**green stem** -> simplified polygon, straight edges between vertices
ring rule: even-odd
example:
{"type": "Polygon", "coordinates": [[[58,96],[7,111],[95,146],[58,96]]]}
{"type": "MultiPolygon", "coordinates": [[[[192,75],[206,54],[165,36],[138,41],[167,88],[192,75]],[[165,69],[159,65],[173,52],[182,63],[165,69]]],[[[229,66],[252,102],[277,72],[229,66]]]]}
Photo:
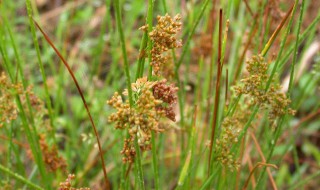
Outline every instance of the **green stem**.
{"type": "Polygon", "coordinates": [[[51,103],[50,96],[47,84],[46,76],[43,64],[42,62],[40,49],[36,34],[35,27],[32,16],[32,10],[30,2],[30,0],[26,0],[26,4],[29,20],[30,28],[32,35],[33,40],[35,48],[36,48],[38,63],[43,80],[43,82],[46,98],[46,104],[48,108],[48,111],[50,119],[50,124],[52,128],[51,137],[54,141],[55,143],[55,128],[53,122],[53,116],[52,107],[51,103]]]}
{"type": "MultiPolygon", "coordinates": [[[[296,0],[294,6],[291,16],[291,18],[288,25],[284,39],[281,44],[280,52],[279,53],[275,64],[269,79],[266,88],[266,92],[271,83],[273,76],[274,75],[281,57],[282,51],[284,48],[285,43],[291,27],[293,19],[293,16],[295,13],[299,0],[296,0]]],[[[274,138],[270,148],[270,151],[266,160],[266,163],[270,163],[269,162],[273,154],[273,152],[277,143],[277,141],[281,133],[282,128],[283,124],[286,119],[286,114],[279,119],[279,123],[276,130],[275,138],[274,138]]],[[[257,183],[257,189],[261,189],[262,185],[262,180],[265,174],[266,170],[264,167],[260,175],[259,176],[257,183]]],[[[292,79],[293,75],[289,77],[291,81],[292,79]]],[[[296,42],[297,43],[298,39],[296,42]]]]}
{"type": "MultiPolygon", "coordinates": [[[[48,189],[50,189],[49,185],[51,180],[50,176],[46,175],[44,162],[42,158],[42,153],[39,146],[38,141],[37,132],[35,127],[32,122],[32,129],[30,128],[25,111],[19,96],[17,94],[16,99],[17,106],[19,110],[19,114],[21,118],[22,124],[22,126],[25,131],[26,136],[32,152],[32,154],[36,163],[39,168],[40,174],[43,179],[47,179],[49,180],[44,180],[46,184],[48,189]]],[[[11,80],[12,82],[16,81],[14,79],[12,64],[13,63],[10,63],[8,58],[7,53],[2,47],[3,42],[2,39],[2,33],[0,36],[0,51],[2,55],[4,61],[5,69],[6,69],[11,80]]],[[[3,31],[0,30],[1,34],[3,31]]]]}
{"type": "MultiPolygon", "coordinates": [[[[133,107],[134,105],[132,91],[131,84],[131,80],[130,76],[129,65],[126,50],[125,38],[122,26],[122,22],[121,17],[119,0],[115,0],[114,3],[116,15],[116,20],[118,31],[120,36],[120,40],[122,51],[123,56],[124,60],[125,70],[125,76],[126,74],[128,92],[130,107],[133,107]]],[[[138,172],[139,176],[138,176],[141,190],[142,189],[145,189],[144,184],[143,169],[141,163],[141,159],[140,148],[137,142],[137,140],[135,137],[135,147],[137,154],[135,162],[135,164],[137,167],[138,172]]]]}
{"type": "Polygon", "coordinates": [[[275,63],[271,72],[270,77],[269,77],[267,82],[265,91],[267,91],[270,86],[274,76],[278,68],[278,67],[280,60],[281,55],[282,57],[282,52],[283,52],[287,37],[290,32],[291,27],[293,20],[293,16],[295,12],[297,5],[297,0],[296,3],[295,3],[292,11],[291,12],[291,17],[289,21],[289,23],[286,29],[285,35],[281,42],[280,49],[280,50],[277,56],[275,63]]]}
{"type": "Polygon", "coordinates": [[[289,98],[291,95],[291,93],[293,85],[293,81],[295,68],[297,57],[297,53],[299,43],[300,31],[303,15],[304,6],[305,2],[306,1],[302,0],[302,3],[300,9],[300,14],[298,23],[298,27],[296,35],[296,41],[294,49],[293,60],[291,65],[291,69],[290,76],[289,85],[287,95],[289,98]]]}
{"type": "Polygon", "coordinates": [[[13,172],[9,169],[0,164],[0,171],[1,171],[7,174],[20,181],[24,183],[33,189],[40,190],[44,190],[43,188],[33,183],[27,179],[22,176],[18,174],[13,172]]]}
{"type": "Polygon", "coordinates": [[[116,20],[118,31],[120,36],[120,40],[121,46],[124,62],[125,72],[127,83],[128,93],[130,106],[132,107],[133,105],[133,98],[132,93],[131,82],[129,66],[126,49],[125,38],[122,26],[122,22],[121,17],[119,0],[115,0],[114,3],[116,14],[116,20]]]}
{"type": "Polygon", "coordinates": [[[191,39],[195,31],[195,30],[199,23],[209,2],[209,0],[207,0],[204,2],[199,14],[196,19],[192,27],[190,32],[189,33],[186,41],[182,51],[182,54],[179,60],[176,65],[176,68],[174,69],[178,70],[179,69],[186,54],[190,44],[191,39]]]}

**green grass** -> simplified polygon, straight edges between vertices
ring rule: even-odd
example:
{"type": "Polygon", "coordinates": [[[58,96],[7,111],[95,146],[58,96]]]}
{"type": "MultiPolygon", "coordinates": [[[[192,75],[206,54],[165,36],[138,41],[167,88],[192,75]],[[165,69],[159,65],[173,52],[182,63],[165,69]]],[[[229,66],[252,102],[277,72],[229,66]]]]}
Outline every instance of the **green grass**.
{"type": "MultiPolygon", "coordinates": [[[[75,174],[74,187],[106,188],[106,177],[112,189],[240,189],[271,189],[275,186],[279,189],[312,189],[320,185],[315,179],[319,176],[319,138],[313,134],[319,132],[320,84],[320,54],[313,49],[318,44],[320,14],[316,10],[320,9],[320,4],[310,0],[281,1],[273,7],[268,0],[256,1],[170,1],[138,0],[134,1],[112,0],[99,1],[95,0],[73,1],[55,5],[47,0],[42,7],[33,0],[0,1],[0,72],[4,72],[11,83],[20,83],[25,91],[31,84],[33,93],[13,94],[19,117],[9,122],[0,121],[4,125],[0,129],[0,189],[59,189],[59,182],[64,182],[68,174],[75,174]],[[175,75],[167,81],[180,88],[177,93],[178,100],[175,109],[177,121],[160,120],[169,129],[162,133],[152,131],[150,152],[139,149],[138,138],[134,141],[136,153],[135,162],[131,164],[123,164],[121,152],[124,140],[130,134],[125,130],[117,130],[107,119],[115,110],[106,104],[113,94],[128,89],[128,102],[133,109],[136,103],[131,83],[146,75],[150,81],[160,81],[163,77],[155,77],[150,63],[152,58],[149,53],[155,43],[147,35],[157,23],[157,16],[167,13],[173,17],[180,12],[182,19],[182,29],[176,37],[184,42],[182,47],[168,51],[174,64],[172,71],[175,75]],[[268,92],[273,85],[278,83],[284,86],[283,92],[292,100],[290,106],[297,111],[295,115],[284,114],[273,120],[268,119],[268,110],[259,104],[250,105],[245,94],[236,96],[233,90],[235,85],[241,85],[248,74],[246,60],[261,53],[269,64],[268,75],[264,92],[268,92]],[[237,171],[218,161],[217,142],[223,130],[223,122],[228,118],[236,118],[240,112],[243,117],[237,143],[232,144],[230,151],[241,164],[237,171]],[[48,148],[56,147],[57,154],[66,160],[66,170],[50,171],[44,159],[47,155],[39,141],[41,135],[45,135],[48,148]],[[36,21],[60,54],[56,53],[36,26],[36,21]],[[35,108],[34,95],[42,101],[44,108],[41,113],[35,108]],[[69,74],[61,58],[65,59],[70,68],[69,74]],[[147,32],[137,29],[148,23],[147,32]],[[70,72],[78,82],[79,90],[71,78],[70,72]],[[100,142],[102,155],[96,145],[98,138],[100,142]],[[257,139],[258,145],[253,142],[252,135],[257,139]],[[219,21],[219,9],[223,14],[219,21]],[[276,120],[276,128],[270,125],[276,120]],[[107,174],[104,178],[103,164],[107,174]],[[50,18],[49,14],[57,14],[50,18]]],[[[0,109],[0,118],[7,114],[0,109]]]]}

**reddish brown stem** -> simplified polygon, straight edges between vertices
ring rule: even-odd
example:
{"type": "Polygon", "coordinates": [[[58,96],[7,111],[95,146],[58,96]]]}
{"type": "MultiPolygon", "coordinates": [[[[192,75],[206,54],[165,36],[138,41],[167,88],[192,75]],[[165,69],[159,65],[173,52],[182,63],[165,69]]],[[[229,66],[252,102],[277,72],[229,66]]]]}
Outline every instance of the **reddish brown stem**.
{"type": "Polygon", "coordinates": [[[98,145],[100,156],[102,164],[103,170],[106,186],[107,189],[110,189],[110,184],[108,179],[103,156],[101,145],[99,138],[99,134],[98,133],[92,117],[82,91],[77,80],[74,75],[74,74],[66,60],[63,57],[52,42],[48,36],[42,29],[34,19],[34,21],[37,27],[41,32],[46,40],[54,50],[58,56],[64,64],[72,78],[75,84],[80,95],[86,110],[88,115],[93,129],[95,134],[98,145]]]}
{"type": "Polygon", "coordinates": [[[250,173],[250,174],[247,179],[242,190],[246,190],[249,184],[250,180],[254,173],[256,169],[262,166],[268,167],[272,167],[276,169],[278,169],[276,165],[264,163],[262,162],[258,162],[255,166],[250,173]]]}
{"type": "MultiPolygon", "coordinates": [[[[266,160],[261,148],[254,134],[254,133],[251,132],[250,134],[252,139],[253,139],[253,140],[258,152],[260,155],[263,162],[266,162],[266,160]]],[[[277,190],[278,189],[271,173],[270,169],[268,168],[267,167],[267,171],[269,178],[270,182],[274,190],[277,190]]]]}
{"type": "MultiPolygon", "coordinates": [[[[211,108],[210,106],[211,102],[212,87],[213,69],[213,55],[210,56],[209,74],[208,94],[207,101],[206,112],[204,125],[206,125],[209,123],[209,119],[211,108]]],[[[210,34],[210,46],[211,52],[213,49],[213,28],[215,21],[215,13],[214,15],[215,7],[215,0],[213,3],[213,6],[210,12],[210,18],[208,24],[208,30],[210,34]]]]}
{"type": "Polygon", "coordinates": [[[250,32],[248,41],[247,42],[240,58],[237,64],[236,72],[235,74],[235,78],[233,79],[233,83],[234,85],[237,80],[240,74],[240,73],[243,63],[246,53],[249,48],[252,41],[253,37],[255,34],[257,30],[256,24],[257,22],[257,16],[258,16],[257,14],[254,18],[254,23],[252,27],[250,32]]]}
{"type": "Polygon", "coordinates": [[[227,108],[229,103],[228,100],[228,69],[226,69],[226,76],[225,91],[225,104],[227,108]]]}
{"type": "Polygon", "coordinates": [[[248,10],[251,16],[254,17],[254,15],[247,1],[248,0],[244,0],[246,7],[248,10]]]}
{"type": "Polygon", "coordinates": [[[219,16],[219,32],[218,51],[218,60],[217,77],[215,89],[215,100],[214,105],[213,120],[211,134],[210,146],[208,170],[210,172],[207,174],[210,174],[211,168],[211,160],[212,156],[213,144],[215,133],[216,126],[217,122],[217,118],[219,105],[220,82],[221,76],[221,66],[222,66],[221,62],[222,44],[222,9],[220,9],[219,16]]]}

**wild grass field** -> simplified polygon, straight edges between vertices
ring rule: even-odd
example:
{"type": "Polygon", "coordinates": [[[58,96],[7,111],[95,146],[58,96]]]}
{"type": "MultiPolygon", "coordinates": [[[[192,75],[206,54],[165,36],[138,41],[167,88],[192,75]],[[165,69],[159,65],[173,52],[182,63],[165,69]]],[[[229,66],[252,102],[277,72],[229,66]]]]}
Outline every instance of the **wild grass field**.
{"type": "Polygon", "coordinates": [[[242,189],[297,189],[316,190],[320,185],[320,1],[308,0],[115,0],[0,0],[0,190],[31,190],[113,189],[198,190],[213,189],[217,190],[242,189]]]}

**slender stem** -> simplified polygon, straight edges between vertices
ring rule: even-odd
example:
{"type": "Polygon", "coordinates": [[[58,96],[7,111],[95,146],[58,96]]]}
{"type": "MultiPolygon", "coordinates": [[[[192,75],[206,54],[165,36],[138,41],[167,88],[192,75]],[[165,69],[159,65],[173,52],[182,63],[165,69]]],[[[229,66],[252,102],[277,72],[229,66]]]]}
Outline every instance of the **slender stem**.
{"type": "MultiPolygon", "coordinates": [[[[287,13],[285,19],[283,19],[283,22],[281,22],[280,26],[282,26],[285,20],[291,15],[291,19],[289,20],[289,24],[288,24],[284,38],[283,38],[280,46],[280,50],[279,52],[273,68],[271,72],[270,77],[268,79],[266,86],[266,91],[270,86],[274,76],[278,68],[279,63],[285,44],[288,34],[289,34],[293,19],[293,15],[295,12],[296,8],[296,4],[295,3],[287,13]]],[[[264,55],[264,52],[262,52],[262,55],[264,55]]],[[[278,30],[274,33],[276,34],[278,30]]],[[[273,37],[274,36],[270,37],[273,38],[273,37]]]]}
{"type": "Polygon", "coordinates": [[[0,164],[0,171],[1,171],[20,181],[22,182],[33,189],[39,190],[43,190],[45,189],[35,184],[22,176],[18,174],[13,172],[9,169],[0,164]]]}
{"type": "Polygon", "coordinates": [[[155,188],[156,190],[160,189],[159,176],[158,164],[157,149],[155,141],[155,135],[153,131],[152,130],[151,136],[152,134],[151,138],[152,146],[152,157],[154,173],[154,178],[155,188]]]}
{"type": "Polygon", "coordinates": [[[199,14],[196,19],[191,29],[191,30],[188,35],[186,42],[184,43],[184,47],[182,51],[182,54],[179,60],[176,65],[176,68],[174,69],[178,70],[180,67],[185,56],[190,44],[191,39],[194,33],[196,28],[200,21],[209,2],[209,0],[207,0],[204,2],[199,14]]]}
{"type": "Polygon", "coordinates": [[[304,7],[305,1],[303,0],[302,1],[300,9],[300,14],[299,18],[297,31],[296,36],[296,41],[294,49],[293,60],[291,66],[290,77],[288,90],[287,95],[289,98],[291,95],[291,93],[293,85],[293,81],[295,68],[297,57],[299,41],[301,24],[302,22],[304,7]]]}
{"type": "Polygon", "coordinates": [[[278,34],[288,18],[291,14],[294,7],[294,4],[287,13],[284,18],[281,22],[277,27],[275,31],[272,35],[267,43],[261,53],[262,56],[265,56],[270,48],[274,41],[278,35],[278,34]]]}
{"type": "MultiPolygon", "coordinates": [[[[311,32],[315,29],[315,25],[316,27],[317,25],[320,20],[320,11],[319,14],[317,16],[312,22],[304,31],[300,36],[299,34],[299,36],[298,44],[301,44],[308,36],[309,38],[310,32],[311,32]]],[[[292,52],[294,51],[295,45],[292,46],[288,49],[286,54],[283,56],[282,57],[282,58],[280,62],[280,68],[282,68],[284,66],[292,52]]]]}
{"type": "Polygon", "coordinates": [[[250,174],[247,179],[245,183],[243,188],[242,188],[243,190],[247,189],[248,186],[251,178],[257,168],[261,166],[270,167],[272,167],[278,169],[276,165],[266,163],[258,162],[255,166],[251,171],[250,174]]]}
{"type": "MultiPolygon", "coordinates": [[[[147,18],[148,28],[148,32],[151,32],[152,30],[152,22],[153,12],[153,8],[154,0],[148,0],[148,13],[147,18]]],[[[151,57],[151,53],[150,52],[148,57],[149,61],[149,73],[148,71],[149,79],[150,79],[152,75],[151,57]]],[[[148,40],[148,47],[150,51],[151,51],[153,44],[152,40],[149,37],[148,40]]]]}
{"type": "Polygon", "coordinates": [[[222,63],[221,65],[222,45],[222,9],[220,9],[219,16],[219,31],[218,52],[218,56],[217,65],[218,63],[217,72],[217,76],[216,85],[215,94],[214,111],[212,117],[213,117],[213,121],[211,131],[210,147],[208,169],[208,175],[211,173],[212,155],[215,133],[218,119],[218,111],[220,99],[220,84],[222,69],[221,71],[222,63]]]}
{"type": "MultiPolygon", "coordinates": [[[[291,12],[291,17],[288,24],[284,38],[284,39],[281,44],[280,50],[274,66],[268,81],[266,86],[266,90],[264,91],[267,91],[271,84],[272,79],[275,73],[280,60],[281,55],[284,48],[285,43],[288,35],[290,31],[291,26],[293,21],[293,17],[295,13],[298,3],[299,0],[296,0],[293,6],[289,12],[291,12]]],[[[274,149],[276,145],[278,139],[281,133],[282,128],[283,124],[286,119],[286,115],[285,115],[281,117],[280,116],[278,127],[277,125],[276,133],[270,148],[270,151],[266,160],[267,164],[269,162],[273,154],[274,149]]],[[[257,182],[257,186],[256,186],[258,189],[261,188],[262,184],[262,180],[265,174],[266,169],[264,168],[260,174],[257,182]]]]}
{"type": "Polygon", "coordinates": [[[132,93],[131,82],[129,66],[126,49],[125,38],[122,26],[122,22],[121,17],[119,0],[115,0],[114,3],[116,15],[116,20],[118,31],[120,36],[120,40],[124,62],[125,72],[127,83],[128,93],[130,106],[132,107],[133,105],[133,98],[132,93]]]}
{"type": "Polygon", "coordinates": [[[106,184],[106,188],[109,189],[111,188],[110,183],[108,179],[102,150],[98,132],[92,117],[88,106],[83,94],[83,93],[77,80],[74,75],[74,74],[66,60],[63,57],[58,50],[51,41],[47,35],[41,28],[38,24],[38,23],[34,21],[37,27],[41,32],[46,40],[54,50],[58,56],[64,64],[72,78],[81,97],[83,103],[85,107],[86,111],[88,115],[93,129],[95,134],[98,146],[100,157],[102,163],[102,167],[104,175],[105,182],[106,184]]]}
{"type": "Polygon", "coordinates": [[[29,20],[30,28],[32,35],[33,41],[36,49],[38,62],[40,69],[41,74],[43,79],[43,83],[46,97],[46,104],[48,108],[48,111],[50,119],[50,124],[52,128],[51,137],[54,141],[55,139],[55,128],[53,122],[53,114],[52,107],[51,103],[50,96],[47,84],[46,76],[43,64],[42,62],[40,49],[36,34],[35,27],[33,21],[32,14],[32,10],[30,2],[30,0],[26,0],[26,3],[29,20]]]}
{"type": "MultiPolygon", "coordinates": [[[[127,82],[128,93],[129,99],[130,107],[133,107],[134,106],[132,90],[131,83],[130,73],[129,66],[126,49],[125,38],[122,26],[122,22],[121,17],[119,0],[115,0],[114,3],[116,15],[116,20],[118,31],[120,36],[120,40],[122,51],[123,57],[124,59],[125,71],[127,82]]],[[[135,162],[137,167],[138,173],[140,175],[138,175],[140,187],[141,189],[145,189],[144,186],[143,167],[142,169],[141,159],[140,148],[138,144],[136,137],[134,143],[137,154],[135,162]]]]}
{"type": "MultiPolygon", "coordinates": [[[[43,179],[48,179],[43,181],[46,185],[46,187],[50,189],[49,185],[51,179],[49,175],[46,175],[44,162],[42,158],[42,153],[40,149],[39,143],[37,140],[37,132],[35,126],[33,122],[31,122],[31,125],[32,129],[30,128],[25,110],[25,109],[20,98],[17,94],[15,98],[16,100],[17,106],[19,110],[19,115],[21,116],[22,126],[26,133],[25,133],[27,137],[34,159],[39,169],[40,174],[43,179]]],[[[3,43],[4,44],[2,35],[3,35],[2,30],[0,30],[0,51],[3,58],[4,64],[12,83],[14,83],[15,79],[14,80],[13,67],[12,69],[13,64],[9,61],[8,56],[6,49],[2,48],[3,43]]]]}
{"type": "MultiPolygon", "coordinates": [[[[154,179],[155,189],[158,190],[160,186],[159,183],[159,175],[158,164],[157,149],[155,141],[155,134],[152,130],[151,136],[151,140],[152,146],[151,145],[152,151],[152,162],[154,173],[154,179]]],[[[148,29],[148,33],[152,31],[153,23],[152,25],[153,12],[154,0],[148,0],[148,13],[147,17],[148,29]]],[[[153,44],[152,40],[149,37],[147,42],[149,51],[148,57],[149,63],[149,67],[148,80],[152,80],[152,72],[151,59],[152,59],[151,55],[151,51],[153,44]]]]}

